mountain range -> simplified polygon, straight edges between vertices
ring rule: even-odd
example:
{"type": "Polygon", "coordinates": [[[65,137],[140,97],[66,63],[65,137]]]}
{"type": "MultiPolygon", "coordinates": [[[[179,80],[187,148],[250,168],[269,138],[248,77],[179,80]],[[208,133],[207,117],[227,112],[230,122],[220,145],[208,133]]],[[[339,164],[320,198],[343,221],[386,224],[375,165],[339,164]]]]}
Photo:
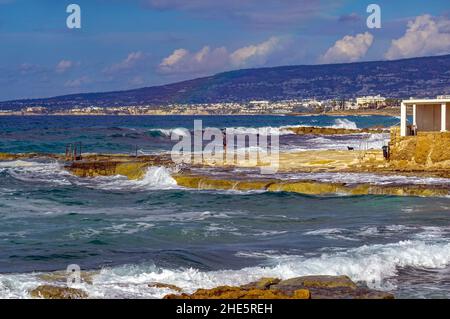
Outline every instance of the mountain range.
{"type": "Polygon", "coordinates": [[[51,109],[63,109],[81,106],[154,105],[226,102],[244,102],[252,100],[269,100],[273,101],[308,98],[329,99],[353,98],[359,96],[380,94],[389,98],[433,97],[443,94],[450,94],[450,54],[441,56],[414,58],[390,61],[381,61],[318,65],[305,65],[247,69],[226,72],[206,77],[165,85],[122,91],[99,93],[83,93],[47,98],[0,102],[0,109],[16,110],[24,107],[41,106],[51,109]]]}

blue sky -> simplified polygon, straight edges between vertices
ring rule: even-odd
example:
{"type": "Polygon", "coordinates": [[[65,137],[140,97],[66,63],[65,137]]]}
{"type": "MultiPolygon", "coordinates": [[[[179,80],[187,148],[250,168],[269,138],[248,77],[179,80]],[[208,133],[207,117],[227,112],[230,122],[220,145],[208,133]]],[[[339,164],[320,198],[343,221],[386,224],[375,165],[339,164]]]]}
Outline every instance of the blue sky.
{"type": "Polygon", "coordinates": [[[393,59],[444,54],[450,53],[450,2],[446,0],[423,1],[359,0],[186,0],[0,0],[0,100],[51,96],[82,92],[94,92],[127,89],[169,83],[235,69],[296,64],[311,64],[393,59]],[[367,15],[366,8],[371,2],[381,6],[382,29],[369,29],[366,24],[367,15]],[[74,2],[81,7],[81,29],[68,29],[66,7],[74,2]]]}

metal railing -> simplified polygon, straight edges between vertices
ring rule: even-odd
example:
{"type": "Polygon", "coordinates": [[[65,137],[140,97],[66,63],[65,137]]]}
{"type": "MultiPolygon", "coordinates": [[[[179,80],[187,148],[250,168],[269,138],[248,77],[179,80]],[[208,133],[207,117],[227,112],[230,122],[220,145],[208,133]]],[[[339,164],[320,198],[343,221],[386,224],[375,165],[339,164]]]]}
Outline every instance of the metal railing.
{"type": "Polygon", "coordinates": [[[77,161],[82,160],[82,144],[81,142],[77,142],[75,143],[70,143],[66,145],[65,157],[67,161],[77,161]]]}

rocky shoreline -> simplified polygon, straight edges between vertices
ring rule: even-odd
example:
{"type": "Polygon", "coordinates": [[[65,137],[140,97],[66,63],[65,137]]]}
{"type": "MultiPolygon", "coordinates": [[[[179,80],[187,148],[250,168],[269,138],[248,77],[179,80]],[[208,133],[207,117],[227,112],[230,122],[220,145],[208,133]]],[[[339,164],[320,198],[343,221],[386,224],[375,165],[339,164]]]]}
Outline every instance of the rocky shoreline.
{"type": "MultiPolygon", "coordinates": [[[[262,278],[254,282],[239,286],[221,286],[209,289],[205,289],[201,288],[192,293],[185,292],[182,288],[169,284],[155,282],[147,284],[149,288],[154,288],[167,290],[171,290],[175,293],[165,295],[162,299],[278,299],[395,299],[394,295],[388,292],[371,289],[364,285],[355,283],[348,276],[305,276],[292,278],[284,280],[276,278],[262,278]]],[[[81,288],[72,288],[50,284],[41,285],[29,291],[31,298],[47,299],[86,299],[90,298],[88,292],[81,288]]],[[[95,284],[90,281],[90,285],[95,284]]]]}
{"type": "MultiPolygon", "coordinates": [[[[68,162],[62,154],[12,154],[0,153],[0,161],[35,159],[48,159],[55,160],[63,164],[65,169],[74,175],[82,178],[121,175],[131,180],[143,179],[149,167],[161,166],[173,170],[172,176],[179,186],[194,189],[251,191],[290,192],[308,195],[338,194],[355,195],[434,196],[450,196],[450,183],[446,181],[428,184],[401,182],[374,183],[369,180],[355,180],[350,183],[312,179],[284,178],[274,175],[263,175],[254,173],[260,168],[268,164],[261,161],[252,162],[237,157],[231,165],[225,161],[225,156],[217,161],[203,161],[202,163],[182,165],[181,169],[172,160],[170,154],[136,156],[121,154],[85,154],[81,161],[68,162]],[[254,169],[251,174],[238,173],[235,169],[254,169]]],[[[450,145],[450,134],[420,134],[416,137],[408,138],[400,138],[398,128],[391,129],[390,156],[388,161],[381,150],[315,150],[291,152],[281,152],[278,157],[277,172],[297,174],[314,173],[335,173],[374,174],[383,178],[409,176],[424,178],[450,178],[450,154],[446,145],[450,145]]],[[[370,129],[362,130],[316,127],[290,127],[297,134],[309,134],[316,135],[366,133],[382,132],[382,129],[370,129]]]]}

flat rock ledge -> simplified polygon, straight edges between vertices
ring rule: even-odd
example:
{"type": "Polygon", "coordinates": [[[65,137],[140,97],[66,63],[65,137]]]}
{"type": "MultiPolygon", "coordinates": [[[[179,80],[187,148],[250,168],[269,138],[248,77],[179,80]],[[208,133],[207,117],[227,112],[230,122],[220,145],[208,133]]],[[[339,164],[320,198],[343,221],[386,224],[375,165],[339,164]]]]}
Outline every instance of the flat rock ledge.
{"type": "Polygon", "coordinates": [[[237,287],[227,286],[222,286],[210,289],[199,289],[191,294],[170,294],[165,296],[164,299],[394,299],[394,295],[386,292],[371,289],[356,284],[348,276],[305,276],[282,280],[276,278],[262,278],[258,281],[237,287]]]}
{"type": "Polygon", "coordinates": [[[29,292],[32,298],[49,299],[84,299],[88,298],[88,293],[83,290],[74,288],[54,286],[52,285],[42,285],[37,287],[29,292]]]}

